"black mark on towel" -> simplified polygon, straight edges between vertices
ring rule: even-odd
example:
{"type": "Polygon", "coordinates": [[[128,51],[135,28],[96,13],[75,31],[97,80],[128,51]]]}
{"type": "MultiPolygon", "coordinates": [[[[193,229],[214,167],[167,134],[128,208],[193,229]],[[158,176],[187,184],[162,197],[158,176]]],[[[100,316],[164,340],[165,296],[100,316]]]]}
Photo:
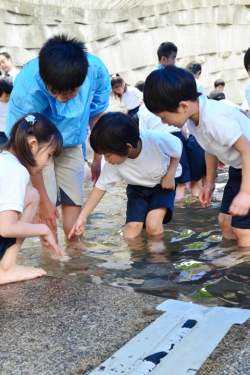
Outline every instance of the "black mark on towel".
{"type": "Polygon", "coordinates": [[[155,353],[144,358],[144,361],[149,361],[155,364],[155,365],[159,364],[161,359],[165,357],[168,353],[162,351],[162,352],[155,353]]]}
{"type": "Polygon", "coordinates": [[[195,320],[190,319],[188,320],[183,324],[182,328],[190,328],[190,329],[194,327],[197,323],[197,321],[195,320]]]}

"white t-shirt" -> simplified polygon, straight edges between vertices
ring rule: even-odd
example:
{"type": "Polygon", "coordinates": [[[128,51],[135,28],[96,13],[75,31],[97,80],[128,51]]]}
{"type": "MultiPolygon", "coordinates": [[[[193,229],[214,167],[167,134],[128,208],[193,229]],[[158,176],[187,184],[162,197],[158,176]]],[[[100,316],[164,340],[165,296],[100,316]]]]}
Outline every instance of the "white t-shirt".
{"type": "Polygon", "coordinates": [[[7,103],[0,102],[0,132],[4,132],[5,131],[6,123],[6,118],[9,106],[9,102],[7,103]]]}
{"type": "Polygon", "coordinates": [[[204,87],[202,83],[203,82],[201,82],[197,79],[195,79],[196,83],[197,89],[198,92],[204,94],[204,87]]]}
{"type": "Polygon", "coordinates": [[[17,75],[20,71],[18,68],[14,67],[7,73],[7,77],[13,82],[14,82],[17,75]]]}
{"type": "Polygon", "coordinates": [[[16,211],[21,213],[23,212],[26,189],[27,185],[29,181],[29,175],[28,171],[19,161],[13,154],[7,151],[3,151],[0,155],[0,212],[9,210],[16,211]]]}
{"type": "Polygon", "coordinates": [[[228,165],[238,169],[242,168],[241,154],[231,146],[244,134],[250,141],[250,121],[244,114],[232,107],[219,101],[208,99],[204,94],[199,97],[199,124],[196,126],[194,122],[190,119],[186,122],[190,133],[194,135],[198,142],[205,151],[217,156],[219,160],[228,165]]]}
{"type": "Polygon", "coordinates": [[[140,130],[153,130],[162,132],[167,133],[179,132],[182,130],[181,129],[174,126],[171,126],[167,124],[163,124],[160,117],[156,115],[149,111],[145,105],[144,104],[140,107],[139,112],[139,126],[140,130]]]}
{"type": "Polygon", "coordinates": [[[127,110],[131,110],[139,106],[139,99],[142,99],[143,97],[143,93],[136,88],[131,86],[127,86],[126,92],[122,94],[122,99],[124,103],[124,105],[127,110]]]}
{"type": "MultiPolygon", "coordinates": [[[[180,158],[182,151],[182,144],[179,138],[167,133],[161,134],[162,133],[146,130],[139,133],[142,141],[142,148],[140,153],[136,159],[127,158],[121,165],[112,165],[106,162],[104,165],[98,180],[95,185],[98,189],[106,191],[115,186],[116,182],[124,180],[128,184],[149,187],[153,187],[160,183],[161,179],[166,173],[168,169],[171,157],[176,158],[180,158]]],[[[182,172],[182,168],[180,164],[178,165],[175,177],[179,177],[182,172]]]]}

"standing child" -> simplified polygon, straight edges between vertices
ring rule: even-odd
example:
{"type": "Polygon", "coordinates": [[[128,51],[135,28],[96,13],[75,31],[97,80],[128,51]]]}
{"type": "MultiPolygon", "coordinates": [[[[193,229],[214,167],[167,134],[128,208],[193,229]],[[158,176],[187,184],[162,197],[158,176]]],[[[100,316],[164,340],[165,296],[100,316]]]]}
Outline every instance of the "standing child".
{"type": "Polygon", "coordinates": [[[13,85],[11,81],[7,78],[0,78],[0,145],[6,142],[7,142],[7,138],[5,134],[6,120],[8,110],[9,106],[10,95],[13,88],[13,85]]]}
{"type": "Polygon", "coordinates": [[[122,100],[129,116],[132,117],[138,112],[139,108],[139,101],[142,99],[143,95],[141,91],[140,91],[136,88],[131,86],[124,82],[124,80],[117,74],[115,74],[115,75],[111,77],[111,84],[112,90],[116,99],[118,99],[122,100]]]}
{"type": "Polygon", "coordinates": [[[104,155],[106,162],[100,176],[85,205],[69,234],[69,238],[73,235],[81,235],[84,231],[88,217],[104,195],[106,191],[114,186],[116,182],[123,180],[127,183],[127,217],[124,232],[124,238],[133,238],[139,235],[144,225],[149,235],[160,235],[163,231],[163,225],[171,220],[173,211],[175,192],[175,177],[181,175],[181,167],[179,163],[182,147],[179,139],[169,134],[162,134],[150,131],[139,132],[132,120],[125,114],[118,112],[109,112],[101,117],[97,122],[90,136],[90,144],[94,151],[104,155]]]}
{"type": "Polygon", "coordinates": [[[206,153],[207,175],[205,184],[200,193],[200,200],[203,207],[208,207],[211,203],[211,196],[214,190],[218,159],[229,166],[229,179],[225,187],[219,217],[219,223],[224,237],[228,239],[237,239],[239,246],[250,246],[250,170],[249,166],[250,154],[250,124],[248,118],[234,108],[220,102],[208,99],[205,95],[200,95],[197,91],[194,77],[184,69],[173,67],[166,67],[165,69],[152,72],[146,79],[144,91],[144,101],[149,110],[159,116],[163,123],[172,124],[180,128],[187,122],[190,133],[194,135],[206,153]]]}
{"type": "Polygon", "coordinates": [[[53,247],[57,255],[61,255],[60,249],[49,227],[45,224],[33,224],[38,208],[40,198],[37,190],[28,185],[30,175],[40,174],[46,165],[48,165],[50,157],[59,155],[62,148],[62,138],[61,134],[51,121],[41,114],[35,113],[30,113],[17,121],[12,128],[8,142],[2,146],[0,154],[0,284],[2,284],[35,278],[46,274],[45,270],[16,264],[16,257],[25,238],[30,237],[39,236],[53,247]]]}

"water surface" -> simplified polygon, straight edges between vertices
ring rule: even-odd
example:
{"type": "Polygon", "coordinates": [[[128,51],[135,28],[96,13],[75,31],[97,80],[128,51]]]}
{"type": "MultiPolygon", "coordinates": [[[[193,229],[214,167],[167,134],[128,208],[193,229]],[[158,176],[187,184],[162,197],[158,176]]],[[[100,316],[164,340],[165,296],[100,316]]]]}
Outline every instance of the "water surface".
{"type": "MultiPolygon", "coordinates": [[[[164,227],[164,237],[160,240],[149,239],[145,231],[137,238],[128,242],[124,241],[122,235],[125,220],[126,204],[125,183],[118,184],[114,189],[107,193],[89,219],[84,237],[81,241],[71,246],[66,246],[65,238],[59,222],[59,243],[63,251],[63,257],[58,257],[49,249],[41,248],[39,238],[26,239],[18,256],[18,262],[23,264],[43,267],[50,276],[123,288],[140,292],[211,306],[215,305],[250,308],[250,248],[239,249],[235,241],[223,240],[217,220],[223,188],[227,177],[227,171],[218,175],[212,206],[204,210],[198,201],[187,194],[185,199],[176,203],[173,220],[164,227]]],[[[85,198],[90,192],[93,184],[85,184],[85,198]]]]}

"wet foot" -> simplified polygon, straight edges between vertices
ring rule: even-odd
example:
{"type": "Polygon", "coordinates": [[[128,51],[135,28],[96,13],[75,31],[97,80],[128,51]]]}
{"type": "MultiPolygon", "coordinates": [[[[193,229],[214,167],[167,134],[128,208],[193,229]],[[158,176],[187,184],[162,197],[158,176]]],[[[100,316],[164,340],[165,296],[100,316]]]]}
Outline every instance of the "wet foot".
{"type": "Polygon", "coordinates": [[[35,278],[43,276],[47,274],[46,271],[40,268],[30,267],[15,264],[7,271],[3,271],[0,267],[0,285],[15,282],[32,279],[35,278]]]}

